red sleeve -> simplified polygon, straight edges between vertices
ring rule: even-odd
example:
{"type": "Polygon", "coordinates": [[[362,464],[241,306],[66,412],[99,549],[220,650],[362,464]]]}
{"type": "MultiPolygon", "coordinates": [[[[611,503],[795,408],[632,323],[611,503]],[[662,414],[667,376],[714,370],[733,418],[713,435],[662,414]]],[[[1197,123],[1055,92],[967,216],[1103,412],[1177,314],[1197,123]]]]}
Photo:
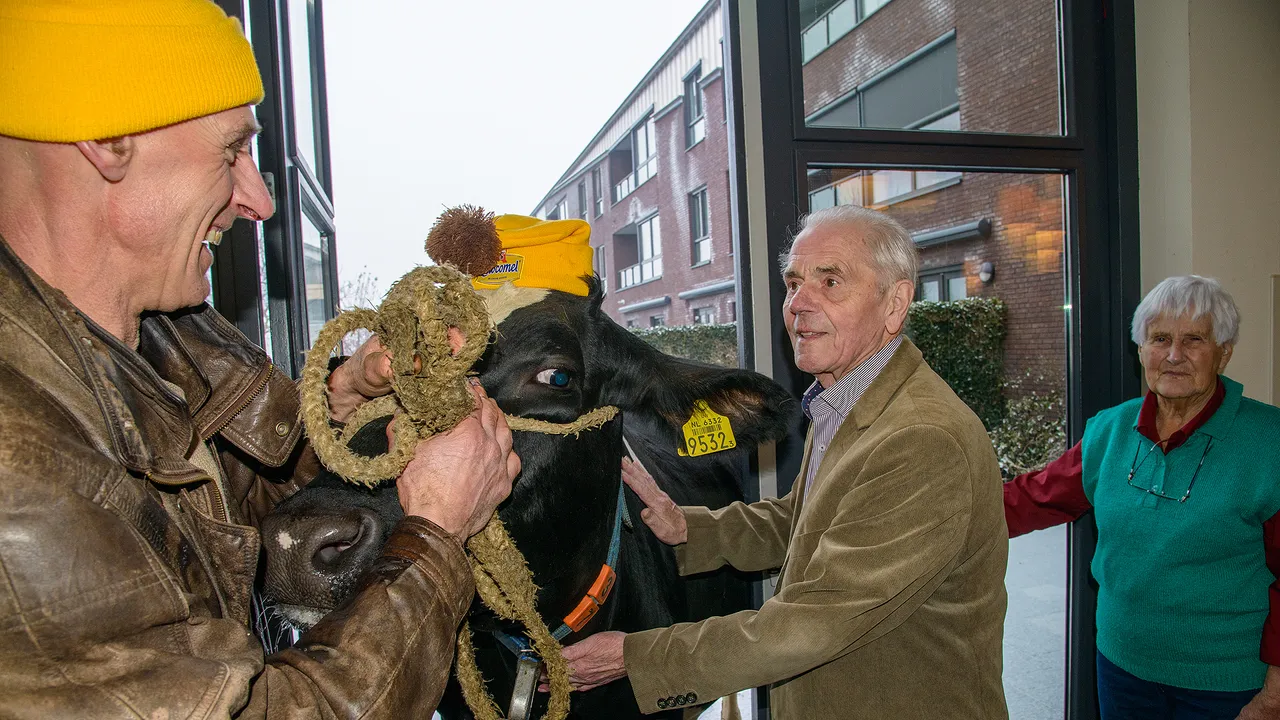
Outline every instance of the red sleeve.
{"type": "Polygon", "coordinates": [[[1278,513],[1263,524],[1263,535],[1266,564],[1277,580],[1269,586],[1269,612],[1263,626],[1260,657],[1267,665],[1280,666],[1280,513],[1278,513]]]}
{"type": "MultiPolygon", "coordinates": [[[[1075,520],[1092,508],[1083,490],[1081,444],[1077,444],[1039,471],[1019,475],[1003,485],[1005,513],[1010,537],[1014,537],[1036,530],[1043,529],[1075,520]]],[[[1275,595],[1279,590],[1273,585],[1273,607],[1280,610],[1280,596],[1275,595]]],[[[1277,615],[1277,629],[1280,629],[1280,615],[1277,615]]],[[[1280,653],[1280,641],[1275,648],[1280,653]]]]}

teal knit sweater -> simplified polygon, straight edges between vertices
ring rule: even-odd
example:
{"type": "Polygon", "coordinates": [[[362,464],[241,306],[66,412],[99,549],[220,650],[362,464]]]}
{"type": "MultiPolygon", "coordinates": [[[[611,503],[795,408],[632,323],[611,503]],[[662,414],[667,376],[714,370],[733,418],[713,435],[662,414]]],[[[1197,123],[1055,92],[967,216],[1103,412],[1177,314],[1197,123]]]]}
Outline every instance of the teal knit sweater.
{"type": "Polygon", "coordinates": [[[1136,430],[1142,399],[1137,399],[1099,413],[1087,423],[1082,443],[1084,490],[1095,511],[1099,534],[1091,571],[1098,582],[1097,650],[1119,667],[1145,680],[1196,690],[1242,691],[1261,687],[1267,667],[1258,657],[1262,628],[1268,612],[1268,587],[1275,579],[1265,564],[1262,525],[1280,510],[1280,409],[1242,397],[1242,385],[1223,377],[1226,393],[1220,409],[1182,445],[1165,455],[1136,430]],[[1156,488],[1172,498],[1182,497],[1203,457],[1191,497],[1184,503],[1157,497],[1139,488],[1156,488]],[[1131,486],[1127,478],[1135,462],[1137,466],[1131,486]]]}

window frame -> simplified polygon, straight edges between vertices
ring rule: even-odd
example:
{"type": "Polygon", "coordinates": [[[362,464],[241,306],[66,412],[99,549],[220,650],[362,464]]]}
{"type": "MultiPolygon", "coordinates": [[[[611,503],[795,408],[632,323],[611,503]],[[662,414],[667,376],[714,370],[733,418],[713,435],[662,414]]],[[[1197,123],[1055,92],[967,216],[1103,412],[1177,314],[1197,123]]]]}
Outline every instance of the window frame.
{"type": "MultiPolygon", "coordinates": [[[[920,302],[924,283],[928,279],[937,278],[939,282],[939,302],[949,302],[955,300],[950,295],[949,281],[958,278],[967,278],[963,264],[921,270],[917,275],[914,300],[920,302]]],[[[962,299],[969,297],[966,292],[965,298],[957,298],[962,299]]]]}
{"type": "Polygon", "coordinates": [[[324,0],[303,0],[309,12],[306,25],[309,34],[311,86],[317,168],[313,168],[299,148],[294,115],[295,104],[288,0],[216,0],[222,9],[245,24],[264,83],[264,100],[253,109],[263,131],[256,139],[256,161],[277,211],[258,227],[244,221],[233,224],[229,241],[216,248],[213,272],[214,306],[251,340],[266,349],[279,369],[291,377],[298,377],[310,345],[301,224],[309,217],[326,239],[324,258],[325,306],[327,319],[336,315],[338,302],[337,245],[333,211],[324,42],[324,0]]]}
{"type": "Polygon", "coordinates": [[[688,193],[690,244],[691,257],[690,266],[697,267],[709,264],[713,259],[713,249],[711,241],[709,192],[706,184],[688,193]],[[705,246],[706,254],[705,260],[699,258],[700,246],[705,246]],[[698,234],[700,224],[702,232],[698,234]]]}
{"type": "Polygon", "coordinates": [[[593,198],[592,200],[594,213],[594,217],[598,218],[602,216],[604,211],[604,196],[603,192],[604,182],[602,170],[602,166],[598,164],[590,170],[591,178],[593,198]]]}
{"type": "Polygon", "coordinates": [[[701,87],[702,65],[700,60],[682,79],[683,87],[683,113],[685,129],[685,145],[687,151],[706,139],[706,113],[704,92],[701,87]]]}

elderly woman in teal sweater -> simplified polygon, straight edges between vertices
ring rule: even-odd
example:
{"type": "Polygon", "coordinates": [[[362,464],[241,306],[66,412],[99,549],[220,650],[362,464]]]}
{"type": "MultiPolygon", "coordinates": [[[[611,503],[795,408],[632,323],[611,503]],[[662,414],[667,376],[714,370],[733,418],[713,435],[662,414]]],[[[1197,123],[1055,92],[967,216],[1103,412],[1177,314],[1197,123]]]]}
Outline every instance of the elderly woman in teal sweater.
{"type": "Polygon", "coordinates": [[[1193,275],[1167,278],[1155,287],[1137,307],[1131,330],[1150,389],[1146,396],[1100,412],[1087,423],[1082,441],[1042,470],[1017,477],[1005,485],[1005,510],[1011,537],[1076,519],[1092,508],[1099,529],[1091,570],[1098,583],[1097,622],[1098,697],[1103,720],[1280,718],[1280,481],[1280,409],[1242,396],[1242,386],[1223,375],[1238,338],[1238,312],[1232,299],[1216,280],[1193,275]]]}

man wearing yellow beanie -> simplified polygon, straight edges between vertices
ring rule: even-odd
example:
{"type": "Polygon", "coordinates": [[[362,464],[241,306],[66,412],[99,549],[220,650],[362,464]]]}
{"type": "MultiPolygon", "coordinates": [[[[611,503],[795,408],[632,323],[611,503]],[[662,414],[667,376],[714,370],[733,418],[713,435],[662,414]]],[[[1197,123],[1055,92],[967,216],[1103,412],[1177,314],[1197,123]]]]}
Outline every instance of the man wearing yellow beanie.
{"type": "MultiPolygon", "coordinates": [[[[0,0],[0,716],[56,718],[157,717],[429,717],[444,687],[457,626],[474,590],[461,543],[487,520],[520,468],[503,417],[479,389],[476,412],[452,431],[422,444],[397,485],[406,518],[391,534],[373,571],[349,606],[312,626],[295,649],[267,657],[250,630],[250,601],[262,542],[293,543],[293,538],[259,538],[256,522],[307,478],[296,391],[263,354],[206,304],[210,250],[238,217],[257,222],[273,214],[272,203],[247,149],[257,125],[250,107],[264,96],[253,53],[238,24],[208,0],[0,0]]],[[[364,399],[388,391],[389,362],[373,340],[331,376],[334,417],[340,421],[364,399]]]]}

